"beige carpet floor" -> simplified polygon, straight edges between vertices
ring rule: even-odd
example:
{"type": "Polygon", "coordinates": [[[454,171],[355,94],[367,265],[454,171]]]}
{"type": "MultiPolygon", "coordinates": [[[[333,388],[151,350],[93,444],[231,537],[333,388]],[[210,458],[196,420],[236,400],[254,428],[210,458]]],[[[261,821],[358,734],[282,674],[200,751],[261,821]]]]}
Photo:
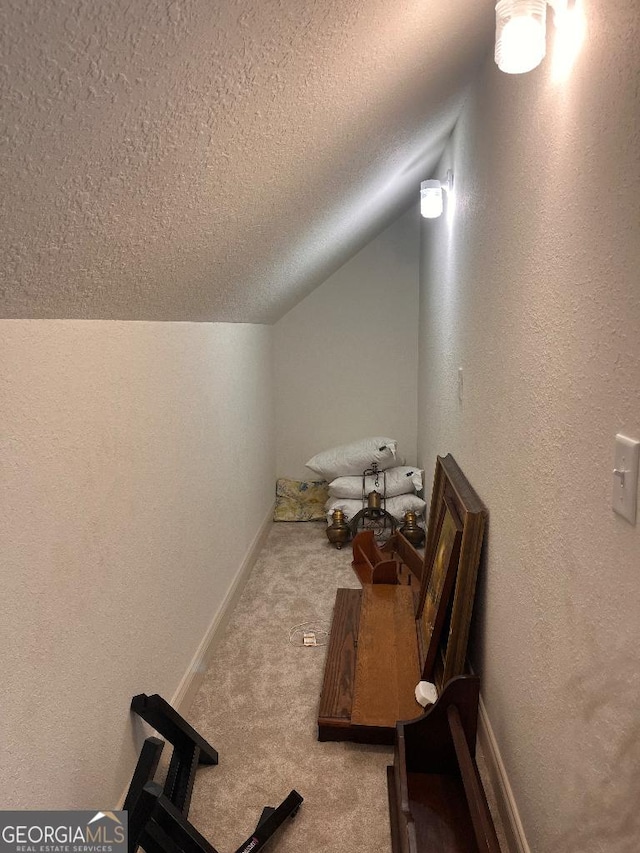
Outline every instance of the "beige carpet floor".
{"type": "Polygon", "coordinates": [[[189,720],[219,752],[220,765],[198,770],[190,814],[191,822],[222,853],[231,853],[252,833],[264,805],[277,806],[293,787],[305,798],[296,819],[287,822],[269,848],[280,853],[346,853],[357,849],[390,853],[390,841],[385,768],[392,760],[392,747],[317,742],[316,720],[326,647],[296,647],[288,641],[291,628],[308,620],[330,620],[337,586],[359,587],[350,566],[351,547],[338,551],[327,543],[323,523],[275,524],[223,635],[189,715],[189,720]]]}
{"type": "MultiPolygon", "coordinates": [[[[198,769],[189,817],[193,824],[221,853],[233,853],[252,832],[265,805],[277,806],[294,787],[305,799],[296,819],[287,822],[268,847],[279,853],[345,853],[360,850],[383,853],[391,852],[385,768],[393,759],[392,747],[317,742],[316,721],[326,647],[306,648],[290,644],[290,629],[306,621],[326,621],[329,628],[337,587],[360,587],[351,567],[351,546],[339,551],[327,543],[323,523],[274,524],[218,645],[187,719],[219,751],[220,765],[198,769]]],[[[477,755],[503,852],[509,851],[481,753],[477,755]]]]}

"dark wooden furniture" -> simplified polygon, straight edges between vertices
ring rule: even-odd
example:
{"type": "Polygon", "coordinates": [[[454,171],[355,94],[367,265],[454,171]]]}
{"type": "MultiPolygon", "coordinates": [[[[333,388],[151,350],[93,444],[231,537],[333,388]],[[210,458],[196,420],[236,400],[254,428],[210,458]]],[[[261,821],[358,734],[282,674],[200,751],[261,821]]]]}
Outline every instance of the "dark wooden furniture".
{"type": "MultiPolygon", "coordinates": [[[[159,695],[140,694],[132,698],[131,709],[174,745],[172,757],[163,787],[153,781],[165,742],[153,736],[145,739],[123,807],[128,813],[128,851],[134,853],[140,846],[148,853],[218,853],[187,819],[198,764],[218,765],[218,753],[176,710],[159,695]]],[[[265,806],[254,832],[238,849],[235,853],[249,853],[263,848],[288,817],[294,817],[303,801],[299,793],[293,789],[277,808],[265,806]]]]}
{"type": "Polygon", "coordinates": [[[396,720],[416,718],[423,710],[415,698],[415,687],[420,680],[434,681],[439,689],[446,681],[464,671],[466,648],[486,511],[451,455],[437,460],[424,561],[419,569],[416,550],[397,533],[392,550],[379,550],[372,534],[360,534],[354,542],[354,566],[363,584],[363,590],[338,589],[318,713],[318,739],[393,744],[396,720]],[[415,585],[419,570],[420,586],[415,585]]]}
{"type": "Polygon", "coordinates": [[[352,565],[357,576],[363,585],[367,583],[406,583],[418,590],[422,578],[423,558],[408,540],[398,531],[392,534],[388,541],[381,547],[378,544],[373,531],[362,531],[355,536],[352,544],[353,554],[352,565]]]}
{"type": "Polygon", "coordinates": [[[500,853],[498,841],[475,759],[475,751],[479,688],[479,679],[474,676],[460,676],[447,683],[435,704],[417,720],[397,723],[394,765],[388,768],[388,790],[393,853],[500,853]]]}
{"type": "MultiPolygon", "coordinates": [[[[189,809],[196,771],[199,764],[218,765],[218,753],[169,703],[157,694],[152,695],[140,694],[132,698],[131,709],[173,745],[173,751],[164,787],[164,795],[179,809],[186,815],[189,809]]],[[[125,803],[125,809],[133,808],[136,799],[145,783],[153,779],[164,744],[158,739],[150,738],[145,741],[125,803]]]]}
{"type": "MultiPolygon", "coordinates": [[[[218,853],[217,849],[203,836],[196,829],[179,809],[164,795],[162,787],[157,783],[149,782],[144,787],[133,811],[129,816],[129,833],[135,836],[139,845],[148,853],[218,853]]],[[[277,808],[265,807],[253,833],[236,849],[235,853],[256,853],[264,848],[287,819],[295,816],[304,799],[294,790],[287,797],[277,808]]]]}
{"type": "MultiPolygon", "coordinates": [[[[124,810],[131,814],[146,784],[154,778],[165,743],[162,739],[154,737],[145,738],[123,806],[124,810]]],[[[134,836],[129,830],[129,852],[133,853],[137,845],[132,843],[134,836]]]]}

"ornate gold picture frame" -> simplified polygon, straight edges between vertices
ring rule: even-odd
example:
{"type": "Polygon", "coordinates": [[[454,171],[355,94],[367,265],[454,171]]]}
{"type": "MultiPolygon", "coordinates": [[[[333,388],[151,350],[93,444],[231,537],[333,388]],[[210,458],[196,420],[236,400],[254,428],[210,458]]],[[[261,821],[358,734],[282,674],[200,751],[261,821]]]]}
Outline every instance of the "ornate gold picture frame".
{"type": "Polygon", "coordinates": [[[486,508],[451,455],[437,457],[429,515],[423,572],[421,596],[417,614],[423,616],[426,603],[427,619],[431,619],[432,602],[427,598],[439,588],[444,594],[449,576],[444,574],[443,559],[455,547],[451,532],[451,521],[445,526],[445,518],[456,519],[461,526],[458,558],[453,560],[453,569],[449,570],[453,580],[453,593],[447,608],[447,596],[441,594],[438,619],[442,621],[435,649],[425,642],[424,653],[423,679],[435,682],[439,690],[453,677],[464,673],[470,624],[487,513],[486,508]],[[447,534],[443,540],[443,530],[447,534]]]}

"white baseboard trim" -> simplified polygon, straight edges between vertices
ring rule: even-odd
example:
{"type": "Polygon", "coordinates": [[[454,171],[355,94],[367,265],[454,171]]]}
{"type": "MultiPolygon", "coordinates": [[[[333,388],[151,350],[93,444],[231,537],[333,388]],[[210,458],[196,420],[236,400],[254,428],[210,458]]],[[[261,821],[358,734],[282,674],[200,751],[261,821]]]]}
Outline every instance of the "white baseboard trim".
{"type": "MultiPolygon", "coordinates": [[[[221,637],[247,581],[273,523],[274,505],[273,503],[250,545],[246,554],[225,596],[211,622],[172,698],[169,703],[183,716],[188,716],[189,709],[202,682],[215,648],[221,637]]],[[[159,767],[160,776],[165,772],[169,756],[163,752],[159,767]]],[[[116,806],[117,810],[122,808],[128,789],[128,784],[116,806]]]]}
{"type": "Polygon", "coordinates": [[[248,551],[197,650],[170,703],[181,715],[186,716],[202,682],[217,643],[221,637],[247,581],[252,569],[263,546],[273,521],[274,505],[272,505],[250,545],[248,551]]]}
{"type": "Polygon", "coordinates": [[[499,749],[482,697],[480,695],[477,736],[479,745],[483,755],[495,796],[498,809],[508,843],[512,853],[531,853],[524,831],[515,799],[513,793],[499,749]]]}

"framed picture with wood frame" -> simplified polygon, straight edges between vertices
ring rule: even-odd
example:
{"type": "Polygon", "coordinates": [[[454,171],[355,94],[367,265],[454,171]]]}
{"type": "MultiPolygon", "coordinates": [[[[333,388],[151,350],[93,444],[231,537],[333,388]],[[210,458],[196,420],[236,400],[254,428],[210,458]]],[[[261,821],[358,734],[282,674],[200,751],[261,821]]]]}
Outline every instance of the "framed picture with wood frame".
{"type": "Polygon", "coordinates": [[[439,630],[438,647],[434,649],[426,646],[424,652],[423,679],[435,682],[439,691],[451,678],[464,673],[470,625],[487,513],[486,508],[451,455],[445,457],[437,457],[429,514],[428,529],[423,571],[428,575],[423,578],[421,599],[419,605],[422,610],[423,633],[432,617],[434,600],[426,600],[430,588],[442,590],[437,618],[444,620],[444,630],[439,630]],[[443,579],[443,560],[448,548],[453,548],[452,525],[456,520],[461,527],[458,559],[453,581],[453,595],[447,608],[446,584],[448,575],[443,579]],[[432,576],[439,581],[435,585],[431,583],[432,576]]]}
{"type": "Polygon", "coordinates": [[[429,573],[428,582],[422,585],[420,598],[416,614],[418,643],[422,674],[422,678],[426,680],[433,670],[441,639],[441,635],[448,609],[449,602],[458,564],[463,527],[457,512],[450,499],[445,495],[440,505],[434,536],[437,540],[437,546],[429,573]]]}

